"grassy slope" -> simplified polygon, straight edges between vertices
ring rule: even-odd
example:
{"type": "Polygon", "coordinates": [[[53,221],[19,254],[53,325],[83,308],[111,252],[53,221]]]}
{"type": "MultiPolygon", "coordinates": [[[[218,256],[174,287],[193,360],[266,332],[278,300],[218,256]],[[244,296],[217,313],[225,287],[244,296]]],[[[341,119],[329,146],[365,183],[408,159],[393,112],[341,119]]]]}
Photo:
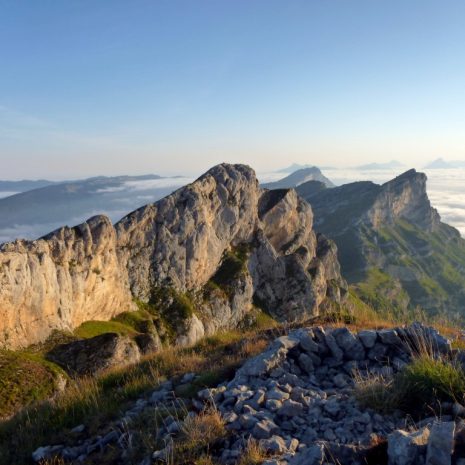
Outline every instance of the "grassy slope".
{"type": "MultiPolygon", "coordinates": [[[[254,330],[228,332],[205,338],[192,348],[171,348],[144,358],[141,362],[135,365],[111,370],[96,378],[72,381],[64,393],[52,401],[33,406],[15,416],[12,420],[0,424],[0,463],[17,464],[29,463],[31,452],[37,447],[45,444],[66,442],[69,433],[69,429],[81,423],[85,424],[89,431],[97,431],[100,426],[120,414],[131,400],[153,389],[160,381],[192,372],[200,373],[202,377],[193,384],[177,386],[178,395],[189,397],[203,387],[215,385],[221,381],[232,377],[236,368],[247,358],[262,351],[271,339],[279,334],[279,330],[256,327],[254,330]]],[[[264,319],[266,325],[272,323],[268,319],[264,319]]]]}
{"type": "Polygon", "coordinates": [[[47,361],[39,354],[35,354],[31,352],[15,352],[3,350],[0,353],[0,417],[8,417],[21,407],[51,396],[57,389],[60,383],[65,377],[61,369],[55,365],[47,361]]]}
{"type": "Polygon", "coordinates": [[[363,281],[354,287],[362,298],[377,308],[381,308],[390,303],[399,312],[405,312],[407,296],[410,300],[409,311],[419,307],[430,316],[437,317],[446,313],[450,319],[465,317],[465,262],[465,240],[452,235],[448,226],[442,225],[435,233],[428,233],[404,220],[399,220],[392,226],[386,226],[370,236],[364,235],[365,248],[368,264],[368,271],[363,281]],[[389,292],[401,283],[402,289],[396,293],[389,292]],[[383,271],[378,270],[381,266],[383,271]]]}
{"type": "Polygon", "coordinates": [[[56,331],[45,342],[21,351],[0,351],[0,418],[8,417],[23,407],[47,398],[54,394],[67,377],[61,368],[46,359],[46,353],[56,345],[78,339],[89,338],[109,332],[115,332],[122,335],[135,336],[138,332],[139,326],[151,316],[142,310],[137,312],[123,313],[111,321],[93,321],[85,322],[72,333],[68,333],[56,331]]]}

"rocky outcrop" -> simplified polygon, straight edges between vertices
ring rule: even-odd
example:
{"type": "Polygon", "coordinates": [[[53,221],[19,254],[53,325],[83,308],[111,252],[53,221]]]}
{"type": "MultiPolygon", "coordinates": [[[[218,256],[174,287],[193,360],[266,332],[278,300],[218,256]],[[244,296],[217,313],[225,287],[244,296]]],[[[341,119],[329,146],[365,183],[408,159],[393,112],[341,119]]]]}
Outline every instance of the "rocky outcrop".
{"type": "Polygon", "coordinates": [[[410,222],[427,231],[432,232],[438,228],[440,223],[440,218],[437,210],[432,207],[426,192],[426,183],[427,179],[425,173],[419,173],[412,169],[379,187],[379,191],[373,204],[367,212],[366,218],[375,228],[383,226],[387,223],[392,224],[398,219],[405,219],[410,222]]]}
{"type": "Polygon", "coordinates": [[[73,376],[95,375],[111,367],[127,364],[135,363],[140,360],[140,351],[136,343],[131,338],[113,333],[106,333],[92,338],[68,343],[57,346],[46,356],[52,361],[56,363],[73,376]]]}
{"type": "Polygon", "coordinates": [[[33,242],[21,241],[3,244],[0,249],[0,344],[10,348],[22,347],[45,339],[53,329],[73,329],[85,321],[97,319],[109,319],[120,312],[134,308],[127,281],[127,272],[121,267],[117,252],[118,248],[116,232],[109,219],[103,216],[97,216],[81,225],[71,228],[65,227],[33,242]]]}
{"type": "Polygon", "coordinates": [[[167,415],[157,429],[151,430],[157,450],[149,449],[137,463],[166,463],[173,455],[174,444],[182,435],[184,423],[213,407],[220,412],[228,432],[211,450],[215,463],[226,465],[237,465],[252,440],[268,455],[262,465],[302,465],[380,463],[396,465],[420,464],[425,465],[456,463],[465,456],[463,447],[465,435],[464,410],[452,417],[445,403],[441,407],[441,419],[429,417],[414,425],[410,417],[398,410],[390,413],[379,413],[356,401],[354,377],[377,376],[387,380],[403,369],[411,360],[418,343],[430,342],[431,355],[451,355],[450,342],[433,329],[417,323],[410,326],[379,330],[365,330],[355,334],[345,327],[309,327],[296,329],[272,341],[264,352],[246,361],[236,372],[234,378],[215,387],[200,390],[187,401],[176,397],[176,387],[197,383],[199,374],[187,373],[177,379],[167,380],[151,393],[139,399],[112,424],[107,426],[97,435],[88,433],[66,445],[49,445],[38,448],[33,455],[35,462],[58,455],[73,464],[94,460],[98,452],[108,450],[123,463],[129,463],[127,440],[146,416],[171,408],[190,409],[186,416],[167,415]]]}
{"type": "Polygon", "coordinates": [[[180,299],[191,299],[187,313],[183,310],[181,323],[169,313],[180,307],[167,303],[163,317],[165,321],[176,320],[174,339],[181,344],[191,343],[203,335],[224,328],[235,326],[252,307],[254,301],[280,320],[300,321],[317,313],[327,298],[338,300],[345,291],[345,283],[339,273],[335,247],[312,231],[312,209],[291,190],[282,190],[277,193],[260,188],[253,170],[247,166],[223,164],[215,167],[194,182],[163,199],[131,213],[113,227],[107,218],[100,216],[74,228],[63,228],[37,241],[20,241],[2,245],[0,255],[0,344],[9,347],[21,347],[45,339],[52,329],[73,329],[85,320],[106,319],[133,308],[133,297],[146,302],[153,300],[154,290],[169,289],[178,294],[180,299]]]}
{"type": "Polygon", "coordinates": [[[410,170],[381,186],[370,182],[357,182],[329,189],[324,188],[320,183],[310,182],[297,187],[297,192],[310,203],[315,217],[314,228],[337,243],[342,272],[359,296],[371,305],[384,310],[394,308],[398,313],[420,307],[430,314],[462,314],[465,303],[465,277],[465,243],[457,230],[441,222],[438,212],[431,206],[426,189],[426,175],[410,170]]]}

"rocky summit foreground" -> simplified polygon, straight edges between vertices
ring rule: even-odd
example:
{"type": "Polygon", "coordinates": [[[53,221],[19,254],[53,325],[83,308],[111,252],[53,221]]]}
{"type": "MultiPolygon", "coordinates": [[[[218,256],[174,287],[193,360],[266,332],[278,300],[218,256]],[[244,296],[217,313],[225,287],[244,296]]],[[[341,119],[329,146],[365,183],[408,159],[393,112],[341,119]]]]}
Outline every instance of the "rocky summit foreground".
{"type": "Polygon", "coordinates": [[[0,249],[0,345],[9,348],[19,348],[45,340],[54,329],[71,330],[88,320],[107,320],[119,313],[135,308],[134,299],[157,304],[171,330],[173,343],[191,344],[206,334],[236,326],[252,308],[253,303],[266,310],[279,320],[301,321],[316,314],[327,299],[338,301],[347,287],[340,275],[335,245],[312,230],[312,209],[291,190],[267,191],[259,187],[254,171],[245,165],[217,165],[194,182],[163,199],[133,212],[113,226],[107,217],[98,216],[74,228],[64,227],[36,241],[19,241],[3,244],[0,249]],[[174,304],[181,299],[186,304],[180,309],[174,304]]]}
{"type": "Polygon", "coordinates": [[[180,387],[196,380],[196,373],[186,374],[180,379],[169,379],[146,396],[137,399],[131,408],[97,434],[89,434],[84,425],[76,425],[68,437],[68,444],[44,445],[33,452],[35,462],[58,455],[69,463],[105,463],[105,457],[112,457],[112,463],[135,463],[139,465],[189,463],[184,454],[188,443],[180,444],[178,438],[188,435],[192,442],[196,436],[190,425],[201,427],[205,412],[214,410],[227,431],[216,437],[216,446],[207,450],[210,461],[192,461],[192,463],[216,463],[226,465],[249,463],[268,465],[348,465],[388,463],[392,465],[447,465],[452,462],[459,464],[465,456],[465,407],[457,403],[442,403],[440,417],[428,416],[415,423],[409,416],[399,411],[380,413],[361,404],[354,393],[354,380],[357,376],[378,376],[388,379],[404,369],[417,355],[426,340],[430,348],[430,356],[438,359],[452,356],[450,342],[433,329],[417,324],[406,327],[378,330],[365,330],[355,334],[346,328],[301,328],[275,339],[263,353],[246,361],[231,380],[222,383],[215,388],[198,391],[190,403],[184,403],[174,394],[180,387]],[[142,423],[158,415],[162,420],[149,429],[153,444],[157,444],[148,455],[135,461],[131,445],[142,423]],[[260,461],[242,462],[252,442],[264,453],[260,461]]]}

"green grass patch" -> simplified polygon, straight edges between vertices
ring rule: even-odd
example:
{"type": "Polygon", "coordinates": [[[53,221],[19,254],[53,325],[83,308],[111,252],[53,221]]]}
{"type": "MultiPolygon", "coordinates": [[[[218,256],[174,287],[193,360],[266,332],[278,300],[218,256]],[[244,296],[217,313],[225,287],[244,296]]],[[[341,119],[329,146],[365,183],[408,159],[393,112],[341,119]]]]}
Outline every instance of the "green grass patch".
{"type": "Polygon", "coordinates": [[[60,377],[66,378],[64,372],[55,365],[47,361],[37,354],[24,352],[0,351],[0,417],[6,417],[11,415],[19,409],[23,407],[51,396],[57,390],[57,382],[60,377]]]}
{"type": "Polygon", "coordinates": [[[207,284],[206,289],[211,291],[216,287],[222,289],[230,298],[234,290],[230,287],[234,282],[247,272],[247,262],[249,254],[249,244],[241,244],[224,253],[220,266],[207,284]]]}
{"type": "MultiPolygon", "coordinates": [[[[10,420],[0,424],[0,457],[3,464],[16,465],[29,463],[32,451],[45,444],[67,443],[69,429],[81,423],[85,424],[90,434],[95,433],[102,425],[113,419],[128,406],[128,402],[154,389],[158,383],[168,378],[178,377],[193,372],[202,374],[196,382],[196,388],[214,385],[233,375],[235,369],[246,359],[264,350],[272,336],[266,332],[251,331],[226,333],[200,341],[196,346],[189,348],[171,348],[146,357],[139,363],[129,367],[114,369],[95,378],[72,381],[66,391],[50,401],[28,408],[10,420]]],[[[150,453],[153,449],[144,451],[150,453]]]]}
{"type": "Polygon", "coordinates": [[[405,368],[392,377],[383,377],[379,375],[370,375],[365,376],[355,375],[355,396],[362,405],[385,413],[389,413],[397,409],[401,410],[416,417],[420,417],[424,415],[430,415],[432,411],[440,415],[440,405],[442,401],[463,402],[465,391],[465,374],[462,368],[453,361],[441,358],[434,358],[427,354],[421,354],[413,359],[405,368]]]}
{"type": "Polygon", "coordinates": [[[120,323],[138,332],[146,332],[147,326],[147,321],[152,322],[152,316],[147,310],[141,309],[140,310],[128,312],[124,312],[118,315],[112,319],[112,321],[120,323]]]}
{"type": "Polygon", "coordinates": [[[115,333],[126,336],[134,336],[137,332],[134,328],[127,324],[117,321],[113,320],[107,321],[97,321],[89,321],[82,323],[79,327],[74,330],[74,335],[80,338],[86,339],[90,338],[107,333],[115,333]]]}

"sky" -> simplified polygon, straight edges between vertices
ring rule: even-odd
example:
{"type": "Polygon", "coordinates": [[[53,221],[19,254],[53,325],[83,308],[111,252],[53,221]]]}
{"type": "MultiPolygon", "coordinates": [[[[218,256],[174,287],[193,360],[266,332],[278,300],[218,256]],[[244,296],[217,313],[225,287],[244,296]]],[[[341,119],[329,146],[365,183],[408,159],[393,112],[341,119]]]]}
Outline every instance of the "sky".
{"type": "Polygon", "coordinates": [[[260,171],[276,169],[291,163],[344,166],[397,159],[418,169],[437,157],[465,160],[465,2],[446,0],[279,0],[185,0],[83,0],[51,1],[0,0],[0,158],[2,179],[38,178],[65,179],[96,175],[137,174],[149,173],[195,175],[222,161],[247,163],[260,171]]]}

